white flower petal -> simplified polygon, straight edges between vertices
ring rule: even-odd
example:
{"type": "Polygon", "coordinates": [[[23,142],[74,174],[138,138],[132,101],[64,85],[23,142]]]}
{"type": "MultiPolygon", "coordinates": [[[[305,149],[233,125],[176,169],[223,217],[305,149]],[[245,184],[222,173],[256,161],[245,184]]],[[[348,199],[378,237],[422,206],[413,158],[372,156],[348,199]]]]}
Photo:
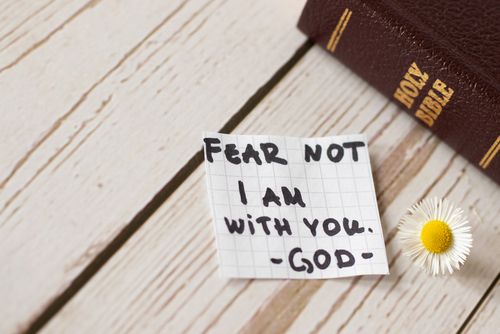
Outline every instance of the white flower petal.
{"type": "Polygon", "coordinates": [[[462,217],[463,211],[459,208],[454,208],[454,203],[450,204],[449,199],[439,200],[436,197],[432,199],[425,199],[408,209],[410,213],[403,216],[398,226],[398,236],[401,245],[402,253],[413,261],[430,275],[443,275],[447,272],[452,274],[455,269],[460,270],[460,264],[463,264],[472,246],[472,236],[469,232],[471,228],[468,224],[466,217],[462,217]],[[430,252],[424,247],[420,237],[422,229],[428,222],[433,220],[438,220],[447,224],[451,230],[452,236],[452,242],[449,248],[444,252],[439,254],[430,252]]]}

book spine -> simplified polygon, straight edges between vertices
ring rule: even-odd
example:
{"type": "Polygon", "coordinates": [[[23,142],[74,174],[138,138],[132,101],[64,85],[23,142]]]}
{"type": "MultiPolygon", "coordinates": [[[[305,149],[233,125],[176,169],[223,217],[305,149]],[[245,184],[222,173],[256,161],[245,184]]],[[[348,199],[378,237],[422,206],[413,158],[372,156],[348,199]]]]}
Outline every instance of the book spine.
{"type": "Polygon", "coordinates": [[[447,47],[446,42],[437,39],[431,31],[393,2],[377,0],[308,0],[299,22],[299,27],[304,33],[405,110],[449,145],[500,185],[500,91],[496,83],[484,75],[466,59],[447,47]]]}

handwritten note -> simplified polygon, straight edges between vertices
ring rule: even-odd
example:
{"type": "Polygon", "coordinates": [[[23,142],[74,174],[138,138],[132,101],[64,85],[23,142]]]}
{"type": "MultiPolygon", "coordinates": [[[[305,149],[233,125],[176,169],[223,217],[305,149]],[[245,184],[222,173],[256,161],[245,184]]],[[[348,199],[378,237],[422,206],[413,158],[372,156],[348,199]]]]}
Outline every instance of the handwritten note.
{"type": "Polygon", "coordinates": [[[205,132],[203,139],[208,188],[215,228],[221,273],[224,277],[257,278],[332,278],[359,275],[388,274],[388,266],[369,159],[366,135],[351,135],[307,139],[271,136],[239,136],[205,132]]]}

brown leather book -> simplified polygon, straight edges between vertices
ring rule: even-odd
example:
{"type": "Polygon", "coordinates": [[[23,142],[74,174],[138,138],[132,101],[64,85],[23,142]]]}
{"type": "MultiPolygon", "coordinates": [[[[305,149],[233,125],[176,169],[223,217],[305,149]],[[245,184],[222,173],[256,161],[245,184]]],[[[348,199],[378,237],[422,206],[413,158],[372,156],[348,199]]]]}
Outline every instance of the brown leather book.
{"type": "Polygon", "coordinates": [[[308,0],[298,25],[301,30],[313,40],[395,102],[495,181],[500,184],[500,0],[469,1],[459,0],[308,0]]]}

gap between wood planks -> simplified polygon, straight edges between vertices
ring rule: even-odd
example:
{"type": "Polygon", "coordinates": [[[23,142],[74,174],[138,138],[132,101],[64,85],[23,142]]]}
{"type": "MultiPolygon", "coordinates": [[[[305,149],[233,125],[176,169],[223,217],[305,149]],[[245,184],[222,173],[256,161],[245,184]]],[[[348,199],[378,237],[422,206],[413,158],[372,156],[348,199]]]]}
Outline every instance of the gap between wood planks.
{"type": "Polygon", "coordinates": [[[459,334],[463,333],[463,332],[474,317],[479,309],[480,309],[482,305],[494,288],[497,283],[499,282],[500,278],[500,272],[499,272],[488,288],[483,295],[474,308],[470,313],[460,328],[458,329],[457,334],[459,334]]]}
{"type": "MultiPolygon", "coordinates": [[[[85,285],[107,262],[132,236],[154,213],[203,162],[204,160],[203,148],[197,152],[153,198],[121,231],[92,261],[72,282],[68,288],[51,302],[48,306],[31,324],[24,333],[36,333],[56,315],[72,297],[76,295],[85,285]]],[[[227,122],[219,131],[221,133],[231,133],[237,126],[271,91],[302,58],[311,49],[314,44],[311,40],[307,40],[302,45],[288,61],[260,88],[250,97],[247,101],[227,122]]]]}
{"type": "MultiPolygon", "coordinates": [[[[51,302],[47,307],[31,324],[24,333],[36,333],[56,315],[85,285],[133,235],[204,161],[203,148],[197,152],[153,198],[121,231],[92,261],[72,282],[68,288],[51,302]]],[[[311,40],[306,40],[295,53],[269,80],[250,97],[247,101],[227,122],[218,132],[222,133],[231,133],[243,120],[273,89],[309,51],[315,43],[311,40]]],[[[456,334],[461,334],[473,318],[500,279],[500,271],[458,330],[456,334]]]]}

